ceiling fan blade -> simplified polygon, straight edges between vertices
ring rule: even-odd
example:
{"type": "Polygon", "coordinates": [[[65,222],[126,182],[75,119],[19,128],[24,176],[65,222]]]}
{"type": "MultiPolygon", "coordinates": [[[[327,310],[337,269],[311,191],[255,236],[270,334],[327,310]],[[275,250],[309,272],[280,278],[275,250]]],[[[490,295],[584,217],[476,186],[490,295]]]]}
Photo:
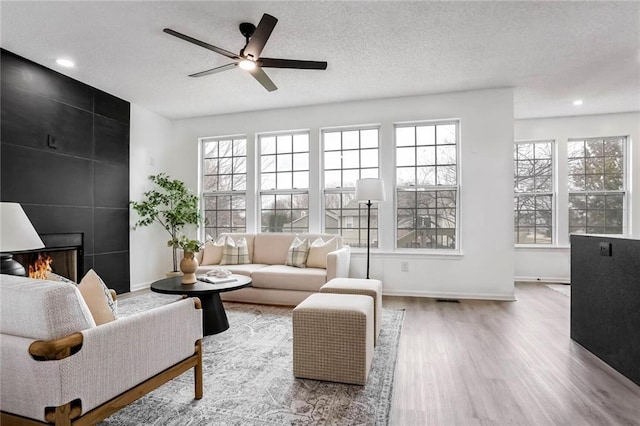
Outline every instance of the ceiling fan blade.
{"type": "Polygon", "coordinates": [[[264,88],[270,92],[277,90],[277,88],[270,78],[267,75],[260,67],[257,67],[248,71],[264,88]]]}
{"type": "Polygon", "coordinates": [[[251,55],[254,60],[258,58],[262,51],[275,26],[278,21],[277,18],[267,14],[264,14],[259,23],[247,46],[245,47],[244,52],[247,56],[251,55]]]}
{"type": "Polygon", "coordinates": [[[168,28],[162,30],[166,33],[189,42],[222,55],[235,60],[240,59],[238,55],[221,48],[217,47],[183,34],[168,28]]]}
{"type": "Polygon", "coordinates": [[[290,59],[266,58],[260,58],[259,60],[260,66],[268,68],[284,68],[303,69],[322,70],[326,70],[327,66],[327,62],[321,61],[292,60],[290,59]]]}
{"type": "Polygon", "coordinates": [[[189,77],[200,77],[220,72],[228,70],[235,68],[239,64],[235,63],[232,63],[228,64],[211,69],[196,73],[189,75],[189,77]]]}

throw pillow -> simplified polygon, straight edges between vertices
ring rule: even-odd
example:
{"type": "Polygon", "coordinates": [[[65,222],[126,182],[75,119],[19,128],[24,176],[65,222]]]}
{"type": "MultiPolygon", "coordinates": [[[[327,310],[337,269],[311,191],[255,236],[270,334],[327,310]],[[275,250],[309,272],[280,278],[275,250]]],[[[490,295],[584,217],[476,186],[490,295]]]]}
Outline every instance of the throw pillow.
{"type": "Polygon", "coordinates": [[[215,265],[220,264],[222,258],[225,241],[225,237],[221,237],[216,241],[207,241],[204,246],[203,253],[202,261],[201,265],[215,265]]]}
{"type": "Polygon", "coordinates": [[[242,237],[235,241],[229,236],[227,236],[222,251],[222,257],[219,265],[230,265],[249,264],[249,253],[246,238],[242,237]]]}
{"type": "Polygon", "coordinates": [[[321,237],[314,240],[309,249],[308,257],[306,263],[306,267],[311,268],[319,268],[326,269],[327,265],[327,256],[329,253],[338,249],[337,244],[337,239],[334,237],[325,242],[321,237]]]}
{"type": "Polygon", "coordinates": [[[293,241],[288,250],[285,265],[301,268],[306,268],[306,262],[309,251],[309,246],[307,238],[301,240],[296,236],[293,241]]]}
{"type": "Polygon", "coordinates": [[[92,315],[96,325],[104,324],[112,321],[116,319],[116,308],[115,303],[108,288],[102,280],[92,268],[87,273],[78,284],[78,288],[84,299],[92,315]]]}

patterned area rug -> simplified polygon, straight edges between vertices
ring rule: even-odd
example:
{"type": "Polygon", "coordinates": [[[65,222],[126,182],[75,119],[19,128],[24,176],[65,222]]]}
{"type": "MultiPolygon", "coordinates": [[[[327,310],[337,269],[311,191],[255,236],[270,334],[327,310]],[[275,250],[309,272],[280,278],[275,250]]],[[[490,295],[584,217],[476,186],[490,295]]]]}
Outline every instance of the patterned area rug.
{"type": "MultiPolygon", "coordinates": [[[[354,425],[384,425],[388,423],[398,344],[404,316],[404,311],[383,310],[383,324],[366,387],[310,380],[294,379],[292,372],[292,339],[291,308],[233,303],[225,303],[230,326],[226,332],[203,338],[204,396],[200,401],[194,400],[192,371],[185,373],[108,418],[100,425],[354,425]]],[[[175,296],[147,293],[119,301],[119,316],[126,316],[179,299],[175,296]]]]}

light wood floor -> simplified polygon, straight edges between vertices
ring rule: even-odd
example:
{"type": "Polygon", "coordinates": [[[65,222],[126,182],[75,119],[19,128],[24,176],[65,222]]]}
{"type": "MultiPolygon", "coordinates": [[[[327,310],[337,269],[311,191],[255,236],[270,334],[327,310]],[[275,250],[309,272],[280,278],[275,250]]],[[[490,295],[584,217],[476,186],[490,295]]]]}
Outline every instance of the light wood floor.
{"type": "Polygon", "coordinates": [[[390,308],[406,308],[406,315],[401,337],[393,394],[391,425],[618,425],[640,425],[640,388],[569,338],[570,298],[539,284],[523,284],[516,285],[517,302],[462,301],[458,304],[437,302],[433,299],[394,297],[384,297],[383,306],[390,308]]]}

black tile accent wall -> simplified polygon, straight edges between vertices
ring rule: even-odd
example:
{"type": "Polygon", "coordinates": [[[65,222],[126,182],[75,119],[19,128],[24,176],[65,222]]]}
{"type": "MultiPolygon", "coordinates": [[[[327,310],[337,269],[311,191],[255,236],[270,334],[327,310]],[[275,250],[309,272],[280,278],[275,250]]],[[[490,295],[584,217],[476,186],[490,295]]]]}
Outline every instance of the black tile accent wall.
{"type": "Polygon", "coordinates": [[[56,72],[1,48],[0,67],[1,92],[0,143],[0,158],[1,166],[0,197],[2,201],[19,202],[39,233],[67,233],[82,232],[84,236],[84,273],[93,267],[108,286],[120,293],[130,291],[129,254],[129,142],[130,103],[56,72]]]}

